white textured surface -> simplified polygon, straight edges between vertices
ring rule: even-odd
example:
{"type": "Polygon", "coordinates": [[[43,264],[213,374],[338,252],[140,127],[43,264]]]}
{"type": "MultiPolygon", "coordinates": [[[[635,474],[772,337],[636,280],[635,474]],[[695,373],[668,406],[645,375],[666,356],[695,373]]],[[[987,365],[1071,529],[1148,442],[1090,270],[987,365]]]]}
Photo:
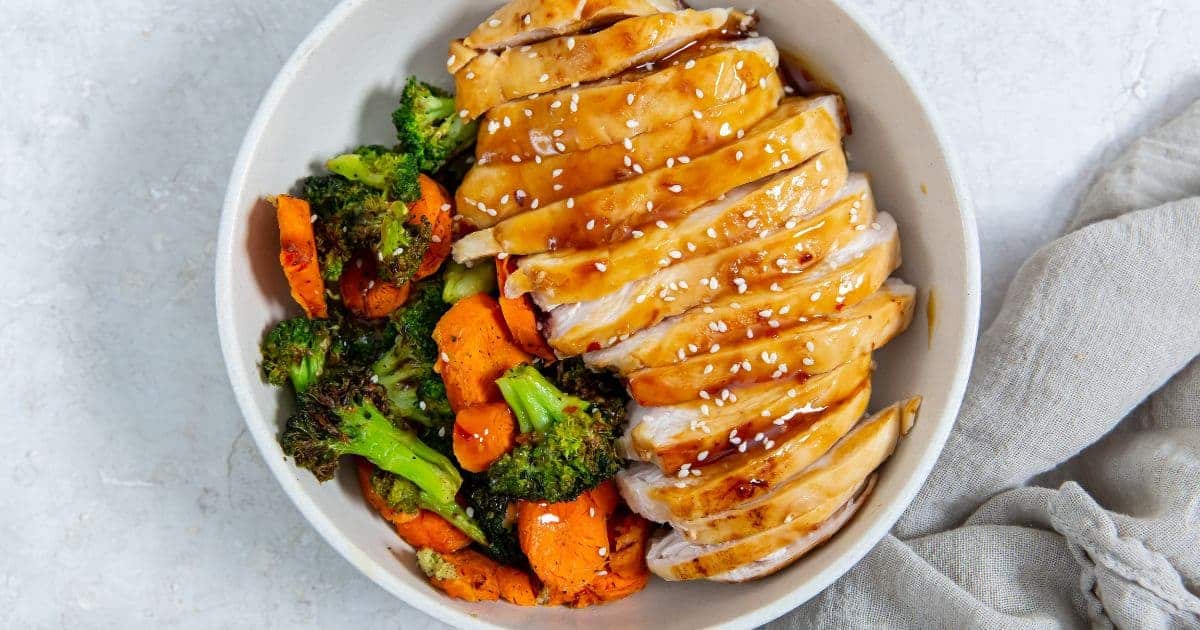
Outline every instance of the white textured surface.
{"type": "MultiPolygon", "coordinates": [[[[0,325],[0,420],[0,453],[0,617],[15,627],[437,627],[435,622],[399,603],[357,573],[310,531],[268,474],[248,440],[221,367],[213,317],[210,258],[226,174],[255,105],[286,56],[334,2],[330,0],[197,0],[178,4],[125,0],[94,3],[5,0],[0,8],[0,147],[0,239],[5,318],[0,325]]],[[[932,94],[977,203],[984,260],[984,318],[989,321],[1015,268],[1031,251],[1057,234],[1094,172],[1133,135],[1175,114],[1200,95],[1200,52],[1193,40],[1200,23],[1200,4],[1187,0],[1160,2],[1017,2],[871,0],[857,3],[904,55],[932,94]]]]}

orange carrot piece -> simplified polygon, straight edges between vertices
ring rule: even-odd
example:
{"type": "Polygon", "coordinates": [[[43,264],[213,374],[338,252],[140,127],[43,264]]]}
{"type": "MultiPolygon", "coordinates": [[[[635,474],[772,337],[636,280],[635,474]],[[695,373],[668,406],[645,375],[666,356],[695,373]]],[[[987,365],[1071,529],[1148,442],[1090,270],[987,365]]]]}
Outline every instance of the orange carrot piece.
{"type": "Polygon", "coordinates": [[[440,516],[427,510],[420,510],[416,518],[402,523],[394,523],[395,530],[404,540],[414,548],[428,547],[440,553],[452,553],[460,550],[470,545],[472,541],[467,535],[440,516]]]}
{"type": "Polygon", "coordinates": [[[645,561],[646,547],[654,525],[633,512],[623,511],[609,520],[608,529],[610,543],[606,555],[608,563],[603,575],[599,575],[571,605],[578,608],[593,604],[613,601],[629,596],[645,587],[649,579],[649,571],[645,561]]]}
{"type": "Polygon", "coordinates": [[[311,210],[307,201],[287,195],[279,195],[275,200],[280,237],[280,262],[290,287],[291,295],[310,318],[323,318],[327,316],[327,307],[324,294],[324,281],[320,273],[314,233],[311,221],[311,210]]]}
{"type": "Polygon", "coordinates": [[[393,510],[371,484],[371,477],[377,468],[367,460],[359,458],[356,465],[356,471],[360,488],[368,504],[377,511],[386,520],[396,525],[408,522],[418,517],[418,512],[410,513],[400,512],[393,510]]]}
{"type": "Polygon", "coordinates": [[[516,260],[508,256],[502,260],[497,257],[496,264],[500,296],[499,303],[506,323],[517,345],[527,352],[550,362],[556,361],[556,356],[540,332],[536,313],[532,299],[527,293],[515,298],[504,297],[504,287],[509,275],[516,269],[516,260]]]}
{"type": "Polygon", "coordinates": [[[450,253],[452,244],[452,201],[446,190],[439,184],[427,175],[421,174],[418,179],[421,196],[418,200],[408,205],[409,213],[409,223],[416,224],[427,221],[432,229],[433,239],[414,277],[414,281],[427,277],[436,272],[450,253]]]}
{"type": "Polygon", "coordinates": [[[382,318],[399,308],[406,301],[409,294],[410,284],[399,286],[376,279],[376,262],[369,256],[360,256],[346,266],[340,278],[340,288],[343,302],[350,311],[360,316],[370,318],[382,318]]]}
{"type": "Polygon", "coordinates": [[[515,442],[516,421],[508,405],[502,402],[474,405],[458,411],[453,431],[453,451],[460,466],[467,471],[479,473],[485,471],[494,462],[510,450],[515,442]]]}
{"type": "Polygon", "coordinates": [[[537,604],[537,591],[531,576],[520,570],[502,565],[478,552],[467,548],[453,553],[442,554],[442,558],[453,567],[457,577],[446,579],[431,576],[430,580],[433,585],[452,597],[471,602],[504,600],[522,606],[531,606],[537,604]]]}
{"type": "Polygon", "coordinates": [[[502,396],[494,381],[513,366],[530,361],[532,357],[515,345],[504,323],[500,308],[494,298],[484,294],[477,294],[459,301],[444,314],[435,327],[433,337],[439,348],[439,359],[435,364],[435,370],[442,376],[451,408],[457,412],[473,405],[502,401],[502,396]]]}
{"type": "Polygon", "coordinates": [[[589,491],[572,501],[552,504],[523,501],[518,504],[518,536],[521,548],[526,555],[535,574],[551,592],[577,593],[595,580],[598,572],[603,571],[607,561],[601,551],[609,542],[603,506],[599,507],[589,491]]]}

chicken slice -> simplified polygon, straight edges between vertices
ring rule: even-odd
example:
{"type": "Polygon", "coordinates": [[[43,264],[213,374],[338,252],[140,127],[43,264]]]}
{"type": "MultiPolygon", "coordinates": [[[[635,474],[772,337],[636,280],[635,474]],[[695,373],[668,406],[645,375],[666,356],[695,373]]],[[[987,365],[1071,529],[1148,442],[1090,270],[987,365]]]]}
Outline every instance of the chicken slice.
{"type": "Polygon", "coordinates": [[[619,290],[595,300],[559,306],[550,311],[546,330],[548,342],[563,355],[573,355],[607,347],[662,320],[723,296],[763,290],[783,295],[781,281],[805,271],[856,239],[857,234],[852,219],[865,220],[874,207],[860,203],[857,210],[853,204],[863,198],[848,197],[833,203],[791,229],[703,256],[691,257],[676,249],[657,261],[663,269],[651,276],[628,283],[619,290]]]}
{"type": "Polygon", "coordinates": [[[756,433],[734,431],[735,452],[720,457],[714,463],[702,466],[705,462],[692,463],[675,474],[669,474],[648,463],[636,464],[618,473],[618,483],[626,496],[633,497],[632,508],[643,515],[659,522],[696,521],[710,514],[724,513],[770,492],[797,473],[817,461],[862,418],[869,401],[871,389],[867,379],[848,397],[833,404],[824,412],[797,418],[795,422],[756,433]]]}
{"type": "Polygon", "coordinates": [[[723,125],[751,124],[760,120],[776,108],[783,93],[782,83],[773,76],[764,89],[756,87],[745,95],[705,111],[701,117],[688,116],[640,136],[637,142],[609,144],[569,153],[547,155],[539,161],[509,162],[498,161],[476,167],[469,171],[456,193],[457,207],[466,221],[478,228],[491,227],[501,220],[529,210],[533,199],[545,205],[657,169],[685,163],[693,155],[702,155],[735,139],[731,136],[721,137],[718,132],[723,125]],[[494,212],[484,212],[480,206],[494,212]]]}
{"type": "Polygon", "coordinates": [[[518,48],[510,48],[500,52],[482,52],[455,72],[456,104],[462,115],[473,120],[498,105],[531,95],[543,94],[569,85],[605,79],[634,67],[661,59],[695,41],[714,36],[741,33],[753,27],[754,17],[730,9],[715,8],[704,10],[685,10],[647,15],[623,20],[595,33],[557,38],[518,48]]]}
{"type": "Polygon", "coordinates": [[[843,527],[865,502],[874,486],[872,478],[838,501],[829,501],[807,519],[760,532],[740,540],[714,545],[703,545],[688,541],[676,530],[653,541],[647,553],[647,565],[652,572],[668,581],[707,579],[722,581],[743,581],[769,574],[785,566],[827,540],[843,527]],[[826,517],[815,525],[807,524],[821,515],[826,517]]]}
{"type": "MultiPolygon", "coordinates": [[[[811,377],[794,375],[719,393],[700,399],[663,407],[643,407],[633,402],[628,415],[629,425],[618,444],[625,458],[651,462],[668,475],[676,475],[684,464],[698,467],[738,448],[730,439],[739,435],[745,437],[768,432],[812,425],[835,403],[853,394],[871,375],[872,357],[864,353],[829,372],[811,377]]],[[[690,486],[696,480],[678,481],[690,486]]]]}
{"type": "Polygon", "coordinates": [[[746,537],[763,530],[818,516],[808,524],[814,525],[825,519],[821,507],[859,486],[870,474],[892,454],[900,439],[911,428],[919,398],[905,403],[915,409],[912,414],[900,413],[900,404],[891,407],[889,412],[876,415],[859,423],[810,466],[792,478],[777,486],[764,495],[724,512],[712,513],[694,520],[671,520],[672,525],[687,539],[702,544],[715,544],[746,537]]]}
{"type": "Polygon", "coordinates": [[[669,366],[644,368],[629,375],[627,384],[633,399],[646,406],[670,405],[693,398],[701,391],[716,392],[739,384],[760,382],[790,374],[797,371],[812,375],[829,371],[854,357],[877,349],[905,330],[911,321],[915,302],[915,287],[890,279],[877,293],[842,313],[781,330],[773,335],[744,340],[732,346],[715,346],[706,353],[669,366]]]}
{"type": "MultiPolygon", "coordinates": [[[[506,294],[515,297],[526,291],[533,291],[535,300],[544,308],[566,303],[591,300],[616,291],[629,282],[652,274],[659,269],[658,261],[673,251],[687,252],[689,256],[700,256],[776,232],[787,224],[794,225],[822,207],[838,193],[848,176],[842,151],[832,150],[814,156],[795,168],[737,188],[675,221],[666,221],[666,227],[648,224],[631,233],[632,238],[589,249],[549,252],[523,258],[506,285],[506,294]]],[[[835,110],[838,99],[830,97],[817,104],[804,116],[825,117],[835,110]]],[[[865,190],[866,180],[860,177],[859,185],[865,190]]]]}
{"type": "Polygon", "coordinates": [[[467,47],[480,50],[496,50],[515,47],[555,37],[596,29],[626,18],[677,10],[681,8],[676,0],[514,0],[504,5],[470,33],[462,42],[467,47]]]}
{"type": "Polygon", "coordinates": [[[611,347],[585,354],[584,359],[591,367],[616,369],[626,373],[653,365],[664,365],[678,361],[680,347],[685,350],[684,357],[709,349],[714,344],[725,344],[750,335],[771,334],[785,324],[804,323],[801,318],[851,307],[876,291],[900,264],[900,239],[893,223],[886,214],[877,221],[888,230],[862,232],[846,247],[830,256],[808,273],[781,280],[779,293],[759,289],[743,294],[728,295],[642,330],[611,347]],[[821,295],[816,302],[810,298],[815,294],[821,295]]]}
{"type": "Polygon", "coordinates": [[[476,158],[479,163],[535,161],[539,158],[611,144],[621,144],[699,111],[704,112],[745,95],[755,87],[766,87],[773,77],[777,80],[778,51],[772,41],[765,37],[694,46],[651,69],[630,72],[625,76],[495,107],[486,115],[477,139],[476,158]],[[629,120],[637,121],[637,127],[627,126],[629,120]]]}
{"type": "MultiPolygon", "coordinates": [[[[788,169],[822,152],[841,151],[841,126],[830,121],[815,125],[812,117],[802,115],[811,105],[810,100],[797,98],[784,100],[780,108],[749,129],[743,138],[684,164],[662,169],[533,210],[508,219],[491,228],[469,234],[454,244],[454,257],[460,262],[503,253],[521,255],[570,248],[592,247],[625,239],[641,225],[681,216],[735,188],[788,169]]],[[[718,135],[735,135],[733,126],[722,126],[718,135]]],[[[823,177],[818,183],[823,186],[833,186],[823,177]]]]}
{"type": "Polygon", "coordinates": [[[758,559],[723,573],[709,576],[708,580],[730,583],[744,582],[768,576],[791,564],[809,551],[830,538],[842,528],[872,494],[878,478],[877,473],[870,476],[834,514],[804,536],[758,559]]]}

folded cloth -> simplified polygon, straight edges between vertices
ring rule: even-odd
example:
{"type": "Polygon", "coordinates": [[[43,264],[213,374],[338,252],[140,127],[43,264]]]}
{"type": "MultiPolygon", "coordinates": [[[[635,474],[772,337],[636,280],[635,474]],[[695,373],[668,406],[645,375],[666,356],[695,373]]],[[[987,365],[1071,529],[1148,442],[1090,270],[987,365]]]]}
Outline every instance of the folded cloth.
{"type": "Polygon", "coordinates": [[[772,625],[779,628],[1200,628],[1200,367],[1200,153],[1200,106],[1198,102],[1179,118],[1138,141],[1089,191],[1068,233],[1036,253],[1018,272],[997,320],[982,337],[958,422],[928,482],[894,529],[861,563],[818,597],[772,625]]]}

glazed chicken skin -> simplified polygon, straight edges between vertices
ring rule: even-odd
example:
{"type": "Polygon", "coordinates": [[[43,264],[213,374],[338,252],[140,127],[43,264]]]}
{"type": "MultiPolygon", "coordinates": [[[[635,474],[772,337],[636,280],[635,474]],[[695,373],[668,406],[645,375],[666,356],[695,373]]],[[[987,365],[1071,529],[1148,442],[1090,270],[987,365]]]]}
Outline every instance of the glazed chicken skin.
{"type": "Polygon", "coordinates": [[[917,311],[918,289],[890,276],[902,265],[899,226],[877,205],[867,174],[853,172],[842,143],[851,123],[843,98],[830,94],[795,94],[774,42],[754,32],[757,16],[732,9],[691,9],[676,0],[512,0],[463,39],[452,42],[447,67],[454,76],[460,116],[480,120],[474,163],[455,194],[458,234],[451,253],[460,264],[506,258],[500,296],[530,304],[549,359],[581,356],[588,367],[621,376],[632,399],[617,448],[630,464],[616,476],[621,496],[633,511],[670,529],[650,544],[645,557],[650,571],[668,580],[745,581],[772,574],[834,535],[870,500],[879,469],[914,424],[921,399],[894,402],[871,415],[875,352],[906,331],[917,311]]]}
{"type": "Polygon", "coordinates": [[[499,52],[484,52],[471,59],[454,74],[459,97],[457,103],[462,117],[474,119],[497,105],[515,99],[544,93],[574,84],[599,80],[662,58],[699,39],[743,32],[753,26],[754,19],[744,14],[724,9],[688,10],[653,14],[624,20],[596,33],[558,38],[499,52]]]}
{"type": "MultiPolygon", "coordinates": [[[[589,30],[627,18],[677,10],[682,7],[674,0],[558,0],[515,0],[500,8],[461,41],[463,47],[476,50],[498,50],[515,47],[564,35],[571,35],[589,30]]],[[[470,60],[451,60],[447,65],[457,69],[456,65],[470,60]]]]}
{"type": "Polygon", "coordinates": [[[690,49],[663,64],[617,78],[510,102],[491,109],[482,121],[476,144],[477,163],[536,161],[540,158],[602,146],[636,141],[640,136],[698,112],[703,116],[706,111],[746,95],[753,89],[768,87],[778,64],[778,53],[773,43],[763,37],[690,49]]]}

